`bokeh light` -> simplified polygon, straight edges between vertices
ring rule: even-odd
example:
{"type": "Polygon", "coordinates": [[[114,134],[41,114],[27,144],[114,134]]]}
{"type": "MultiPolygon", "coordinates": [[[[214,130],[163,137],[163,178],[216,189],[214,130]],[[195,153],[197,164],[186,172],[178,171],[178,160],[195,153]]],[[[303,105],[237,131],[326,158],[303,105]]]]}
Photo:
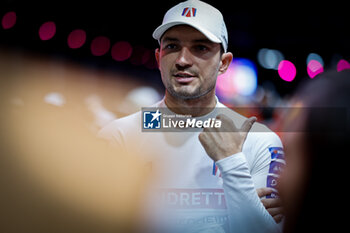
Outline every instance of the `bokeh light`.
{"type": "Polygon", "coordinates": [[[45,41],[48,40],[52,39],[56,32],[56,26],[54,22],[53,21],[49,21],[42,24],[39,29],[39,35],[40,39],[45,41]]]}
{"type": "Polygon", "coordinates": [[[257,56],[259,64],[263,67],[267,69],[272,69],[276,70],[278,69],[278,65],[284,58],[283,54],[279,51],[274,49],[271,49],[263,48],[259,50],[257,56]]]}
{"type": "Polygon", "coordinates": [[[109,38],[108,38],[104,36],[99,36],[95,38],[94,38],[91,43],[91,53],[95,56],[101,56],[105,54],[109,51],[110,46],[110,42],[109,38]]]}
{"type": "Polygon", "coordinates": [[[5,13],[3,17],[1,22],[2,24],[3,29],[8,29],[12,28],[15,24],[17,19],[16,13],[14,11],[10,11],[10,12],[5,13]]]}
{"type": "Polygon", "coordinates": [[[337,66],[337,70],[338,72],[346,69],[350,69],[350,63],[347,61],[343,59],[342,59],[338,62],[337,66]]]}
{"type": "Polygon", "coordinates": [[[278,68],[278,73],[282,80],[290,82],[293,81],[296,75],[296,68],[293,63],[287,60],[283,60],[279,63],[278,68]]]}
{"type": "Polygon", "coordinates": [[[44,102],[51,105],[60,107],[64,106],[64,105],[66,102],[65,98],[61,93],[57,92],[51,92],[47,94],[46,94],[44,98],[44,102]]]}
{"type": "Polygon", "coordinates": [[[307,65],[307,72],[310,78],[314,78],[317,75],[324,72],[324,70],[323,66],[319,61],[315,60],[310,60],[307,65]]]}
{"type": "Polygon", "coordinates": [[[86,41],[86,32],[84,30],[80,29],[75,29],[68,35],[67,42],[69,47],[73,49],[76,49],[82,47],[86,41]]]}
{"type": "Polygon", "coordinates": [[[235,58],[229,66],[227,71],[224,74],[220,75],[217,81],[216,91],[219,96],[226,99],[230,99],[237,95],[249,96],[253,94],[257,87],[257,76],[256,67],[254,63],[248,59],[242,58],[235,58]]]}
{"type": "Polygon", "coordinates": [[[128,59],[131,55],[133,50],[132,47],[129,42],[125,41],[120,41],[118,42],[117,42],[112,46],[111,53],[113,59],[117,61],[124,61],[128,59]]]}
{"type": "Polygon", "coordinates": [[[322,58],[319,54],[314,53],[310,53],[307,58],[306,60],[306,64],[309,64],[311,60],[315,60],[319,62],[322,66],[324,66],[324,62],[322,58]]]}

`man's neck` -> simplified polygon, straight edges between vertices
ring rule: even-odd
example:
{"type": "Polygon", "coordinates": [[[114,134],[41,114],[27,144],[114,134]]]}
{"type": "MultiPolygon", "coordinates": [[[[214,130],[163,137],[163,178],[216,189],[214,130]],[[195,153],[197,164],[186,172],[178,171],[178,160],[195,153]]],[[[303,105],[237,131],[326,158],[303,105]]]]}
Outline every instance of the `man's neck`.
{"type": "Polygon", "coordinates": [[[167,92],[166,91],[165,98],[165,103],[168,108],[175,113],[185,115],[191,115],[192,117],[196,117],[205,115],[212,111],[215,107],[216,106],[216,102],[215,91],[211,92],[210,92],[204,96],[198,97],[200,98],[190,99],[183,99],[177,98],[171,95],[167,92]]]}

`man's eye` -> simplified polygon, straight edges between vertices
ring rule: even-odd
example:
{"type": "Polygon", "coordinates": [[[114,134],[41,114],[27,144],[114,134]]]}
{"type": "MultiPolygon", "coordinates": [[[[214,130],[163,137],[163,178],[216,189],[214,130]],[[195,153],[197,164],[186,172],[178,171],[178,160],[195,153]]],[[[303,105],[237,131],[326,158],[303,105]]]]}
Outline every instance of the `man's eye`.
{"type": "Polygon", "coordinates": [[[197,48],[197,50],[202,51],[207,51],[208,49],[209,48],[203,45],[198,45],[197,48]]]}
{"type": "Polygon", "coordinates": [[[177,48],[176,44],[169,44],[164,47],[167,49],[176,49],[177,48]]]}

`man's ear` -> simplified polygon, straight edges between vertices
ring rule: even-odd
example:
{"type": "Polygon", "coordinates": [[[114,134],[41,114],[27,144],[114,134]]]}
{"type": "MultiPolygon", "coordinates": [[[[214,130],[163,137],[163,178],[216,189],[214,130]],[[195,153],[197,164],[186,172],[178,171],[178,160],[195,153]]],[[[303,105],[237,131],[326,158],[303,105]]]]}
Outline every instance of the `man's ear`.
{"type": "Polygon", "coordinates": [[[159,64],[160,50],[158,47],[156,50],[155,48],[155,56],[157,63],[159,69],[160,64],[159,64]]]}
{"type": "Polygon", "coordinates": [[[218,74],[220,75],[226,72],[226,71],[231,63],[233,58],[233,54],[231,52],[227,52],[222,54],[220,63],[219,72],[218,74]]]}

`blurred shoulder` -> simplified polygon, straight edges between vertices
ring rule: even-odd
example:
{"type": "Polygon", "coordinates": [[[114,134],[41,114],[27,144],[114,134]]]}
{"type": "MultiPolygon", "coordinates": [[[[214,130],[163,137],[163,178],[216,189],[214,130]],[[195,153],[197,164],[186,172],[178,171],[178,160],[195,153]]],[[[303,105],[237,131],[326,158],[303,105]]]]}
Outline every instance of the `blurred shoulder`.
{"type": "Polygon", "coordinates": [[[99,131],[98,136],[99,137],[107,139],[119,138],[120,136],[124,135],[124,136],[133,132],[141,131],[141,111],[135,113],[115,120],[108,124],[99,131]]]}

